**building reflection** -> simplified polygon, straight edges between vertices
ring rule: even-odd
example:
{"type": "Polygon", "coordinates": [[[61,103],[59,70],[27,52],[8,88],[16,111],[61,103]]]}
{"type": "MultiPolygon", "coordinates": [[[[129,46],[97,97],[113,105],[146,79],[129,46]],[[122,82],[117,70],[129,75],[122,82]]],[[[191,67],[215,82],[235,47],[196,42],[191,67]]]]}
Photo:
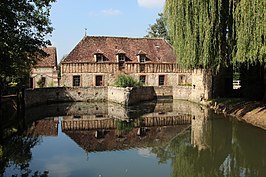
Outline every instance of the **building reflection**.
{"type": "Polygon", "coordinates": [[[51,118],[47,118],[35,121],[32,124],[28,131],[31,131],[33,136],[58,136],[58,130],[59,118],[57,117],[53,117],[51,118]]]}
{"type": "Polygon", "coordinates": [[[152,103],[147,103],[136,106],[132,106],[126,109],[120,105],[112,103],[108,103],[105,108],[103,104],[91,106],[89,111],[88,107],[83,107],[82,103],[77,103],[70,108],[67,115],[62,117],[61,125],[62,131],[87,152],[98,151],[117,150],[141,147],[151,147],[160,145],[160,144],[168,142],[179,133],[190,127],[191,123],[192,115],[185,111],[178,112],[173,110],[173,103],[161,102],[162,103],[154,102],[152,103]]]}
{"type": "Polygon", "coordinates": [[[184,101],[175,101],[171,103],[167,102],[152,102],[126,108],[117,104],[104,102],[98,103],[65,103],[33,108],[25,112],[25,117],[21,122],[17,122],[18,127],[24,127],[25,131],[16,131],[13,136],[4,137],[5,133],[5,129],[3,129],[1,147],[2,155],[6,160],[1,162],[0,166],[2,175],[9,161],[16,161],[20,160],[20,147],[25,147],[25,162],[29,163],[31,155],[31,148],[41,141],[41,136],[58,136],[60,130],[69,137],[85,151],[88,153],[92,152],[125,150],[135,148],[149,147],[154,155],[155,154],[159,162],[171,161],[172,168],[171,177],[184,176],[197,176],[201,177],[224,176],[266,176],[266,137],[265,132],[245,124],[229,120],[222,115],[215,114],[206,108],[199,105],[184,101]],[[17,154],[14,159],[14,154],[17,154]],[[19,135],[20,132],[24,133],[19,135]]]}

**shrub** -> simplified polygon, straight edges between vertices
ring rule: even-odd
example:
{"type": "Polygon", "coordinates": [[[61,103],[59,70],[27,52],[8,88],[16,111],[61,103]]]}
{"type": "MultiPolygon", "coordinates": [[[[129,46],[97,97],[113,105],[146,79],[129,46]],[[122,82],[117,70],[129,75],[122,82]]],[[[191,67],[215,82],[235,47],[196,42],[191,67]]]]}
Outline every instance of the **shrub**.
{"type": "Polygon", "coordinates": [[[143,84],[135,79],[131,76],[123,74],[119,75],[118,75],[115,81],[115,86],[120,87],[124,87],[122,88],[129,87],[138,87],[143,86],[143,84]]]}
{"type": "Polygon", "coordinates": [[[43,83],[42,79],[39,79],[37,82],[37,84],[39,88],[43,88],[44,86],[44,81],[43,83]]]}

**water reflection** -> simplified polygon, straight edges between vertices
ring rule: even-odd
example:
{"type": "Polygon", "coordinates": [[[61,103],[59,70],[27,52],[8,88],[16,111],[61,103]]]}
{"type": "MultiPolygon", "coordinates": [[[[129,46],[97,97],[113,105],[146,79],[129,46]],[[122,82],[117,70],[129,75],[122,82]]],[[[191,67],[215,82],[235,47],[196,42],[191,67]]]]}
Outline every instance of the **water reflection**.
{"type": "Polygon", "coordinates": [[[168,176],[175,177],[184,176],[188,177],[193,176],[205,177],[222,176],[234,176],[253,177],[266,176],[266,135],[265,131],[214,113],[207,109],[198,105],[183,101],[174,101],[173,103],[165,102],[152,102],[126,108],[113,103],[67,103],[37,107],[27,110],[22,118],[18,119],[15,124],[2,123],[1,136],[1,149],[0,154],[1,158],[0,171],[2,176],[100,176],[154,176],[168,176]]]}

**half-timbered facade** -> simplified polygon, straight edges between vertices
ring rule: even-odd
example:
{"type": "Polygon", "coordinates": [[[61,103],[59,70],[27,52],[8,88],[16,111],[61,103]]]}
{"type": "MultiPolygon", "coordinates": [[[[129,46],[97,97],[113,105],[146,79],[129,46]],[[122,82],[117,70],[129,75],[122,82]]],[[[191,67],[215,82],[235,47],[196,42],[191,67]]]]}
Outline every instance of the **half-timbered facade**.
{"type": "Polygon", "coordinates": [[[191,84],[191,71],[180,68],[176,61],[176,57],[172,47],[164,39],[116,37],[90,36],[85,36],[70,53],[61,63],[61,79],[60,86],[75,87],[102,86],[109,86],[114,84],[114,81],[117,75],[122,74],[126,74],[130,75],[144,83],[147,86],[166,86],[189,85],[191,84]]]}

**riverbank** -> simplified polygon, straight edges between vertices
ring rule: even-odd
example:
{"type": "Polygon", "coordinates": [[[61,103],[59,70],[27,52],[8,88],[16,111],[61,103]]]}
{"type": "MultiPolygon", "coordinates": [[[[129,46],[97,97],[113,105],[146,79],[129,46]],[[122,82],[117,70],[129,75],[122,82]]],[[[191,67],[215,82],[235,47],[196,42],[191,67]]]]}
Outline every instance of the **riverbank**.
{"type": "Polygon", "coordinates": [[[227,115],[233,116],[242,121],[244,121],[255,126],[263,129],[266,130],[266,104],[261,102],[253,101],[248,101],[243,99],[237,98],[224,98],[222,99],[218,99],[212,100],[209,104],[210,108],[223,113],[227,115]]]}

